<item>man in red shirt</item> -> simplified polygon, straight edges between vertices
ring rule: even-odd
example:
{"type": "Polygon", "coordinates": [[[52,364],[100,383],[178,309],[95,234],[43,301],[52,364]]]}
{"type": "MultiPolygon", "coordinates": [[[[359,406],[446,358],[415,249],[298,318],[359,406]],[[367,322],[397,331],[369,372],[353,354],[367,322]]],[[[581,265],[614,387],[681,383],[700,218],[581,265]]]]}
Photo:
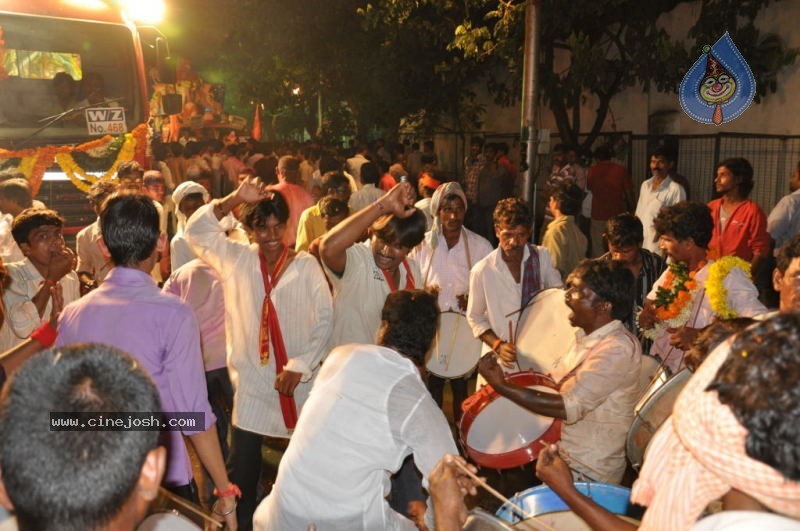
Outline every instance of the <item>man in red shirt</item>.
{"type": "Polygon", "coordinates": [[[771,239],[767,231],[766,217],[760,207],[748,197],[753,188],[753,168],[745,158],[731,158],[718,163],[716,171],[715,188],[720,197],[708,203],[714,222],[714,228],[709,247],[710,257],[736,256],[752,263],[752,277],[756,279],[759,268],[770,251],[771,239]]]}
{"type": "Polygon", "coordinates": [[[587,186],[592,194],[591,227],[591,257],[598,257],[605,253],[605,243],[602,235],[605,230],[607,221],[617,215],[627,211],[632,211],[634,206],[633,195],[633,186],[626,168],[610,160],[612,156],[612,152],[609,146],[601,146],[595,152],[595,158],[599,161],[588,171],[587,186]]]}
{"type": "Polygon", "coordinates": [[[279,159],[276,171],[279,183],[268,187],[269,190],[281,192],[289,207],[289,214],[283,243],[290,248],[294,248],[297,235],[297,229],[300,217],[303,211],[315,204],[311,194],[299,184],[299,175],[300,161],[292,156],[284,156],[279,159]]]}

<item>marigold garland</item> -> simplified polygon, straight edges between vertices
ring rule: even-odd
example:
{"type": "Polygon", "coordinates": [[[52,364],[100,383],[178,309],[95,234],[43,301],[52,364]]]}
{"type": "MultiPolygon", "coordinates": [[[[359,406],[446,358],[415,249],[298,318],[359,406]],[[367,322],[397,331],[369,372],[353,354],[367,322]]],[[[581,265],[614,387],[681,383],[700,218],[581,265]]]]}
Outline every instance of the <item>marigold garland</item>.
{"type": "Polygon", "coordinates": [[[34,195],[38,194],[45,171],[57,160],[65,173],[77,188],[86,192],[94,181],[111,178],[120,162],[143,156],[147,146],[147,140],[148,128],[146,124],[139,124],[132,132],[124,134],[124,141],[113,164],[101,178],[86,173],[73,159],[72,153],[77,152],[86,153],[92,151],[91,156],[102,156],[103,151],[111,146],[115,138],[109,135],[75,146],[45,146],[13,151],[0,148],[0,159],[20,159],[19,168],[31,184],[34,195]]]}
{"type": "Polygon", "coordinates": [[[649,339],[655,339],[666,328],[675,328],[684,326],[690,317],[691,303],[698,288],[697,282],[694,280],[696,272],[704,268],[705,262],[700,263],[696,271],[689,271],[687,263],[677,262],[670,265],[663,285],[658,288],[654,303],[657,320],[655,325],[651,328],[642,330],[644,336],[649,339]]]}
{"type": "Polygon", "coordinates": [[[727,296],[727,290],[724,285],[724,280],[734,268],[739,268],[750,280],[751,276],[751,264],[743,259],[733,256],[726,256],[714,262],[709,268],[709,274],[705,287],[706,295],[708,296],[711,309],[722,319],[728,319],[738,317],[738,312],[729,306],[727,296]]]}

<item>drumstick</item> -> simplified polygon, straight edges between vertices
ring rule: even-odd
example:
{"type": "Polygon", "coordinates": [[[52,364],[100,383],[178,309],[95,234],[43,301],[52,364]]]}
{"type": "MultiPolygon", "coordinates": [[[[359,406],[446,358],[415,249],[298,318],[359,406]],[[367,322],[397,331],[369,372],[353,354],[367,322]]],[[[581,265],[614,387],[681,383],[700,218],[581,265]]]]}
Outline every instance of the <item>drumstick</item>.
{"type": "MultiPolygon", "coordinates": [[[[511,320],[509,320],[508,323],[509,335],[508,333],[509,341],[510,342],[515,344],[515,341],[513,328],[513,324],[511,320]]],[[[522,372],[522,370],[517,357],[517,359],[515,359],[516,366],[517,364],[518,371],[522,372]]]]}
{"type": "Polygon", "coordinates": [[[474,481],[497,499],[512,508],[522,519],[521,523],[529,525],[534,522],[547,531],[556,531],[556,530],[528,513],[522,508],[504,496],[492,487],[485,481],[476,475],[463,465],[457,459],[452,461],[462,471],[474,481]]]}
{"type": "MultiPolygon", "coordinates": [[[[607,483],[613,484],[616,482],[613,481],[604,474],[596,469],[571,456],[566,456],[561,453],[561,449],[559,447],[559,455],[567,464],[572,471],[578,474],[586,476],[588,479],[592,479],[596,482],[601,481],[607,483]],[[588,470],[597,475],[597,478],[592,478],[585,473],[576,469],[569,464],[574,463],[588,470]]],[[[550,443],[540,440],[539,442],[546,447],[548,447],[550,443]]]]}
{"type": "Polygon", "coordinates": [[[169,500],[174,503],[195,514],[219,528],[223,527],[222,523],[214,519],[202,511],[175,495],[174,495],[163,487],[159,487],[159,492],[169,500]]]}

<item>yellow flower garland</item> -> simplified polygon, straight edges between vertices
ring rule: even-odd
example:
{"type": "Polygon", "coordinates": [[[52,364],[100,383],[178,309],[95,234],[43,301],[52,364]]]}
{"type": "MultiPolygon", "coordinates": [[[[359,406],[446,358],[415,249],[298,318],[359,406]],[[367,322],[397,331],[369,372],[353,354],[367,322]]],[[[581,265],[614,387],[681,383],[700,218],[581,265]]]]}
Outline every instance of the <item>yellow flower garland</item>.
{"type": "Polygon", "coordinates": [[[84,171],[74,160],[71,153],[60,153],[56,154],[56,160],[63,171],[76,187],[81,191],[88,192],[92,184],[100,180],[110,180],[116,173],[118,165],[122,162],[133,158],[135,152],[136,144],[132,133],[126,133],[124,141],[113,164],[102,176],[98,177],[84,171]]]}
{"type": "Polygon", "coordinates": [[[724,285],[724,280],[733,268],[739,268],[750,280],[751,276],[751,264],[743,259],[733,256],[726,256],[716,261],[709,266],[709,275],[705,285],[706,296],[708,296],[711,309],[722,319],[728,319],[738,317],[738,312],[729,306],[727,298],[727,290],[724,285]]]}

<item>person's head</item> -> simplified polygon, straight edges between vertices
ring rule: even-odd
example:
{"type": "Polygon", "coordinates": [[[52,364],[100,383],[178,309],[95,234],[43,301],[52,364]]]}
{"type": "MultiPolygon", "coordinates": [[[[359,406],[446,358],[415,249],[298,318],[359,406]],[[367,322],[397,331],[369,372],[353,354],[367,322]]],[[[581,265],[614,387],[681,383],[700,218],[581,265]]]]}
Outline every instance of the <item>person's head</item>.
{"type": "Polygon", "coordinates": [[[297,184],[299,177],[299,171],[300,161],[296,158],[292,156],[283,156],[278,161],[276,170],[276,174],[280,179],[293,184],[297,184]]]}
{"type": "Polygon", "coordinates": [[[394,271],[406,257],[411,250],[423,240],[426,229],[426,220],[424,214],[415,208],[413,215],[402,219],[392,215],[383,216],[374,222],[370,228],[371,246],[375,263],[381,270],[394,271]]]}
{"type": "Polygon", "coordinates": [[[427,153],[433,153],[434,149],[434,142],[431,140],[425,140],[423,144],[423,151],[427,153]]]}
{"type": "Polygon", "coordinates": [[[654,220],[654,226],[660,240],[659,245],[662,250],[675,261],[687,261],[687,253],[693,252],[698,248],[706,251],[712,235],[714,224],[710,209],[703,203],[691,201],[683,201],[671,206],[662,208],[654,220]]]}
{"type": "Polygon", "coordinates": [[[159,431],[109,430],[87,430],[51,431],[51,412],[86,415],[128,412],[159,415],[161,408],[158,393],[153,382],[139,362],[119,350],[99,344],[80,344],[51,349],[38,354],[24,364],[4,391],[0,408],[0,464],[3,473],[0,497],[6,506],[13,506],[20,530],[58,530],[73,531],[104,528],[112,529],[133,528],[145,516],[148,505],[156,497],[166,464],[166,450],[158,445],[159,431]]]}
{"type": "Polygon", "coordinates": [[[349,200],[352,192],[349,181],[343,173],[337,171],[335,172],[328,172],[322,175],[321,186],[321,192],[324,197],[333,197],[347,203],[349,200]]]}
{"type": "Polygon", "coordinates": [[[620,260],[628,264],[639,262],[638,261],[644,238],[643,233],[643,226],[638,217],[631,213],[623,213],[610,218],[606,223],[606,230],[603,236],[607,241],[612,260],[620,260]]]}
{"type": "Polygon", "coordinates": [[[143,180],[143,192],[156,202],[163,203],[166,192],[166,182],[161,172],[157,170],[149,170],[144,173],[143,180]]]}
{"type": "Polygon", "coordinates": [[[59,255],[64,248],[65,244],[62,231],[65,220],[54,210],[29,208],[23,211],[15,218],[12,224],[12,234],[21,251],[34,265],[46,267],[55,256],[59,255]]]}
{"type": "Polygon", "coordinates": [[[118,188],[117,183],[111,181],[97,180],[90,188],[87,194],[87,198],[95,213],[99,215],[102,204],[105,199],[117,191],[118,188]]]}
{"type": "Polygon", "coordinates": [[[210,195],[203,185],[193,181],[184,181],[175,188],[172,195],[173,200],[182,216],[188,220],[195,211],[210,200],[210,195]]]}
{"type": "Polygon", "coordinates": [[[78,84],[71,76],[71,75],[65,72],[57,72],[52,80],[52,85],[54,93],[59,101],[63,104],[72,102],[77,95],[78,84]]]}
{"type": "Polygon", "coordinates": [[[800,341],[800,313],[793,312],[780,314],[765,321],[758,323],[739,334],[732,344],[730,353],[707,388],[708,391],[716,391],[720,402],[728,407],[739,422],[747,431],[745,450],[748,456],[773,468],[787,479],[800,482],[800,387],[797,383],[800,379],[800,349],[796,348],[800,341]]]}
{"type": "Polygon", "coordinates": [[[420,197],[427,198],[432,197],[437,188],[441,185],[441,181],[436,178],[428,172],[424,172],[420,174],[417,185],[417,190],[420,197]]]}
{"type": "Polygon", "coordinates": [[[375,163],[371,162],[367,162],[362,165],[360,171],[361,182],[365,185],[368,184],[376,185],[377,186],[380,180],[380,173],[378,167],[375,163]]]}
{"type": "Polygon", "coordinates": [[[566,156],[568,148],[567,144],[559,143],[554,146],[553,149],[551,159],[553,165],[560,167],[565,165],[567,161],[566,156]]]}
{"type": "Polygon", "coordinates": [[[120,163],[117,168],[117,177],[120,188],[136,192],[140,191],[141,189],[144,173],[142,166],[136,160],[128,160],[120,163]]]}
{"type": "Polygon", "coordinates": [[[510,257],[520,256],[531,235],[533,219],[525,201],[520,198],[513,197],[500,200],[494,209],[493,218],[495,234],[499,241],[499,245],[505,256],[510,257]]]}
{"type": "Polygon", "coordinates": [[[438,187],[432,197],[430,208],[435,218],[434,227],[436,230],[440,230],[447,235],[453,235],[460,234],[462,230],[467,208],[467,200],[462,188],[457,182],[447,182],[438,187]]]}
{"type": "Polygon", "coordinates": [[[323,175],[329,172],[341,172],[342,168],[341,163],[335,157],[331,155],[326,153],[320,158],[319,167],[320,173],[323,175]]]}
{"type": "Polygon", "coordinates": [[[470,141],[470,152],[473,157],[477,157],[482,152],[484,144],[484,139],[481,137],[472,137],[470,141]]]}
{"type": "Polygon", "coordinates": [[[321,217],[324,222],[326,231],[330,231],[334,227],[341,222],[347,217],[349,212],[347,203],[341,200],[331,196],[326,196],[321,199],[319,203],[319,209],[321,217]]]}
{"type": "Polygon", "coordinates": [[[149,271],[146,264],[142,264],[154,258],[163,247],[166,238],[160,235],[159,214],[152,200],[144,194],[127,191],[115,193],[104,201],[100,214],[101,243],[107,250],[113,263],[117,266],[132,268],[143,267],[149,271]]]}
{"type": "MultiPolygon", "coordinates": [[[[257,177],[258,175],[254,168],[245,166],[241,168],[238,172],[237,177],[237,186],[243,182],[243,181],[252,177],[257,177]]],[[[262,160],[264,159],[259,159],[262,160]]]]}
{"type": "Polygon", "coordinates": [[[424,362],[425,355],[429,349],[438,327],[439,311],[436,295],[428,291],[416,289],[414,290],[399,290],[389,294],[381,311],[381,326],[378,332],[378,344],[396,349],[402,354],[410,358],[416,365],[421,366],[424,362]]]}
{"type": "Polygon", "coordinates": [[[662,147],[654,149],[650,157],[650,169],[653,176],[659,179],[665,178],[670,172],[674,164],[674,159],[671,153],[666,149],[662,147]]]}
{"type": "Polygon", "coordinates": [[[495,161],[497,155],[497,151],[496,144],[491,142],[485,144],[483,150],[484,157],[488,161],[495,161]]]}
{"type": "Polygon", "coordinates": [[[732,193],[741,198],[747,198],[754,187],[753,174],[753,169],[749,161],[743,158],[730,158],[724,160],[717,165],[716,170],[716,176],[714,180],[716,192],[723,195],[732,193]]]}
{"type": "Polygon", "coordinates": [[[739,317],[728,319],[719,319],[704,329],[696,339],[692,343],[691,349],[687,353],[685,357],[685,364],[692,371],[696,370],[702,363],[710,352],[730,337],[742,331],[754,323],[754,319],[747,317],[739,317]]]}
{"type": "Polygon", "coordinates": [[[602,161],[606,161],[610,160],[613,156],[613,152],[611,148],[608,144],[604,144],[595,149],[594,156],[597,160],[602,161]]]}
{"type": "Polygon", "coordinates": [[[23,178],[12,178],[7,180],[0,182],[0,211],[16,216],[24,210],[32,206],[32,192],[29,182],[23,178]]]}
{"type": "MultiPolygon", "coordinates": [[[[268,155],[260,158],[253,163],[253,169],[255,173],[259,178],[264,185],[278,184],[279,180],[280,169],[278,167],[279,160],[276,156],[268,155]]],[[[240,174],[240,183],[241,181],[241,172],[240,174]]]]}
{"type": "Polygon", "coordinates": [[[567,278],[565,297],[566,304],[572,311],[569,317],[571,324],[589,333],[614,319],[625,320],[632,310],[633,301],[630,295],[636,286],[633,275],[624,263],[617,261],[595,260],[582,260],[567,278]]]}
{"type": "Polygon", "coordinates": [[[793,311],[800,310],[800,234],[793,237],[784,244],[778,251],[776,258],[776,267],[772,273],[773,287],[779,294],[779,307],[781,311],[793,311]]]}
{"type": "Polygon", "coordinates": [[[565,183],[556,183],[552,188],[549,206],[551,213],[555,216],[557,212],[565,216],[575,216],[580,213],[584,194],[580,187],[571,183],[563,182],[565,183]]]}
{"type": "Polygon", "coordinates": [[[264,255],[277,253],[283,251],[283,239],[289,216],[289,207],[283,195],[278,192],[273,192],[270,196],[255,203],[245,205],[240,214],[240,219],[247,232],[251,242],[256,243],[264,255]]]}

